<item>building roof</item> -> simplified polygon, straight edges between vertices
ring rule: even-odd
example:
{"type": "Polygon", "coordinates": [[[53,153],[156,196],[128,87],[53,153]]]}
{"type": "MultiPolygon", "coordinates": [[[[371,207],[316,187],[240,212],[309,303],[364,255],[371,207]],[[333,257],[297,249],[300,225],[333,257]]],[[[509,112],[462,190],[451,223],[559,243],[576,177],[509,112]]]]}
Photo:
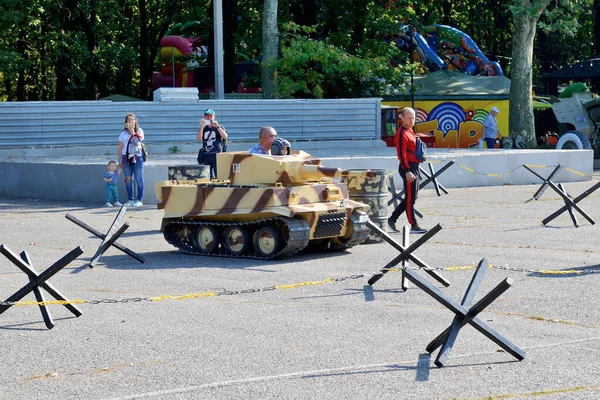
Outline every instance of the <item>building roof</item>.
{"type": "Polygon", "coordinates": [[[133,97],[123,95],[119,94],[115,94],[99,99],[100,100],[110,101],[117,102],[123,102],[142,101],[146,101],[141,99],[133,97]]]}
{"type": "MultiPolygon", "coordinates": [[[[415,99],[425,100],[429,99],[433,100],[446,99],[471,99],[475,98],[496,99],[508,98],[510,91],[510,80],[504,76],[473,76],[460,72],[448,70],[442,70],[425,75],[417,75],[413,77],[413,84],[415,88],[414,95],[415,99]]],[[[399,95],[386,96],[384,100],[403,100],[406,98],[410,98],[410,94],[397,94],[399,95]]]]}

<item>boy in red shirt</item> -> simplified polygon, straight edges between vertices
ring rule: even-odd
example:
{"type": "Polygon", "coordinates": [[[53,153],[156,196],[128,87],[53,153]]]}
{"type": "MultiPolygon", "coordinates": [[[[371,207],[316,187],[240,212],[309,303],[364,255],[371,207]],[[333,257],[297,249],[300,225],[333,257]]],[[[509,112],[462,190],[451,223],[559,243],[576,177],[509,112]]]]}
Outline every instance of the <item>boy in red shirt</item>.
{"type": "Polygon", "coordinates": [[[416,220],[414,208],[419,188],[420,175],[419,168],[419,162],[414,154],[416,150],[416,137],[412,129],[415,122],[415,112],[412,108],[406,107],[401,112],[401,118],[402,124],[398,129],[395,136],[395,142],[399,164],[398,171],[403,181],[404,186],[405,196],[401,203],[395,209],[389,218],[388,223],[390,230],[397,231],[396,224],[398,217],[405,211],[411,227],[411,234],[421,234],[428,231],[420,227],[416,220]]]}

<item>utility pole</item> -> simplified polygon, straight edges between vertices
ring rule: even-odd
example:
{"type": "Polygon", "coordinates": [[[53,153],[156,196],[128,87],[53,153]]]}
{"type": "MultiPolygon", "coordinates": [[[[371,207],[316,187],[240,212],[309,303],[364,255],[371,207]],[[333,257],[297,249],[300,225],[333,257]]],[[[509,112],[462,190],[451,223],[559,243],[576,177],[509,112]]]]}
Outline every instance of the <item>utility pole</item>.
{"type": "Polygon", "coordinates": [[[224,79],[223,56],[223,29],[222,6],[222,0],[213,0],[214,37],[214,56],[215,78],[215,95],[217,100],[224,100],[224,79]]]}

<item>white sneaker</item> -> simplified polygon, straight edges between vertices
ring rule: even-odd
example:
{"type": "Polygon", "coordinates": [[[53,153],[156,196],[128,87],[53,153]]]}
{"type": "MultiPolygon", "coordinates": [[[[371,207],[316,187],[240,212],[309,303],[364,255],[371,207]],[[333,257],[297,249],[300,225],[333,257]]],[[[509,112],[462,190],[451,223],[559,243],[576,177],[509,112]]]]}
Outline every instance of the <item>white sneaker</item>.
{"type": "Polygon", "coordinates": [[[108,202],[103,206],[108,207],[113,207],[113,205],[109,202],[108,202]]]}
{"type": "Polygon", "coordinates": [[[133,206],[143,206],[143,204],[140,200],[136,200],[133,204],[133,206]]]}
{"type": "Polygon", "coordinates": [[[121,203],[117,201],[117,202],[114,203],[114,206],[116,207],[120,207],[123,205],[121,203]]]}
{"type": "Polygon", "coordinates": [[[134,205],[134,201],[132,200],[130,200],[126,202],[125,201],[124,205],[130,207],[128,206],[132,206],[134,205]]]}

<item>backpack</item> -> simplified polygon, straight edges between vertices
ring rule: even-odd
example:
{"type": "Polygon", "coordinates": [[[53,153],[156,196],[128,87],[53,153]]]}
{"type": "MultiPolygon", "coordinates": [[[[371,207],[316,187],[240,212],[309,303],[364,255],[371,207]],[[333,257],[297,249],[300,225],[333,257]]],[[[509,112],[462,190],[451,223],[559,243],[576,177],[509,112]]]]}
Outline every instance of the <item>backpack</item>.
{"type": "Polygon", "coordinates": [[[128,165],[132,166],[136,164],[135,153],[135,146],[133,142],[132,144],[132,140],[133,136],[131,136],[126,146],[126,160],[128,165]]]}
{"type": "MultiPolygon", "coordinates": [[[[126,153],[126,158],[128,165],[136,165],[135,150],[136,145],[132,142],[133,136],[131,136],[127,144],[126,153]]],[[[143,141],[139,140],[139,145],[141,148],[143,161],[146,162],[147,158],[147,150],[145,145],[143,141]]]]}
{"type": "Polygon", "coordinates": [[[420,163],[426,161],[427,151],[427,147],[425,143],[419,138],[417,136],[416,141],[416,149],[414,153],[415,156],[420,163]]]}

